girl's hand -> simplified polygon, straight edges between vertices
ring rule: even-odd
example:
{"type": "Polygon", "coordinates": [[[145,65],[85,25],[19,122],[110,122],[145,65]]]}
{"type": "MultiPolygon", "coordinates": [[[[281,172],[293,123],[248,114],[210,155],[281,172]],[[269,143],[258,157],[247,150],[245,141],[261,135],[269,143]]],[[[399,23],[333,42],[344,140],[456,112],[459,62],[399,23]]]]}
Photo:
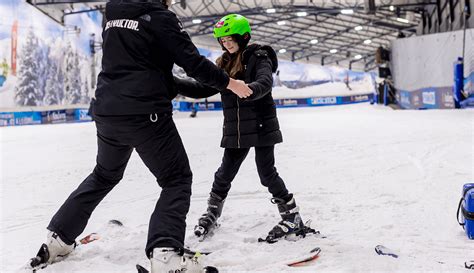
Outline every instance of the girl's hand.
{"type": "Polygon", "coordinates": [[[233,92],[240,98],[246,98],[252,95],[254,93],[253,92],[244,81],[238,80],[233,79],[231,78],[227,87],[229,89],[233,92]]]}

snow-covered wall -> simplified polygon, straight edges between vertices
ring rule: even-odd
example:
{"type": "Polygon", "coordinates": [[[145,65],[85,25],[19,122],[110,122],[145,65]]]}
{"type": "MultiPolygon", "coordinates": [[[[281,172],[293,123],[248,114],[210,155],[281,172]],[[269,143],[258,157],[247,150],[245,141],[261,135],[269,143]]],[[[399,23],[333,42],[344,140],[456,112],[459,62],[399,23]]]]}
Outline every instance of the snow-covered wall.
{"type": "MultiPolygon", "coordinates": [[[[392,44],[392,72],[396,88],[399,92],[399,103],[407,108],[450,108],[454,107],[452,92],[452,88],[454,81],[454,64],[463,54],[464,31],[456,31],[451,32],[440,33],[395,40],[392,44]]],[[[474,29],[467,29],[465,35],[465,55],[464,76],[468,79],[465,83],[465,90],[473,93],[472,82],[474,70],[474,29]]]]}
{"type": "MultiPolygon", "coordinates": [[[[376,75],[372,73],[354,71],[333,66],[325,66],[280,60],[279,59],[278,70],[274,78],[274,86],[295,90],[288,95],[301,97],[301,90],[316,89],[321,90],[322,85],[330,96],[333,89],[333,95],[341,92],[340,84],[345,86],[343,91],[348,95],[355,93],[371,93],[375,91],[375,81],[376,75]]],[[[199,49],[201,54],[214,61],[223,53],[218,49],[218,51],[203,49],[199,49]]],[[[184,74],[184,71],[179,72],[184,74]]]]}

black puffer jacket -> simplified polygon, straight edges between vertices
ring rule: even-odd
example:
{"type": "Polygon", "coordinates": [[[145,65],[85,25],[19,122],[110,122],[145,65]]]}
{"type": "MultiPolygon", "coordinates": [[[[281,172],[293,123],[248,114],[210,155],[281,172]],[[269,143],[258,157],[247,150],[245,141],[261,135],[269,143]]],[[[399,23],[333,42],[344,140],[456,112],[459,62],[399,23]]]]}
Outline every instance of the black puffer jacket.
{"type": "Polygon", "coordinates": [[[183,68],[188,75],[216,89],[225,90],[230,79],[223,70],[216,67],[212,62],[201,56],[174,13],[157,1],[142,2],[125,0],[112,0],[107,3],[105,13],[107,21],[103,31],[103,47],[102,70],[99,75],[95,102],[92,106],[96,115],[132,115],[171,112],[172,108],[171,100],[177,95],[174,93],[172,69],[175,63],[183,68]]]}
{"type": "MultiPolygon", "coordinates": [[[[245,72],[241,79],[248,83],[253,92],[249,98],[241,99],[231,91],[227,90],[220,92],[222,99],[224,117],[223,136],[221,143],[221,147],[226,148],[245,148],[263,146],[270,146],[282,142],[282,137],[276,113],[276,107],[271,93],[273,82],[272,72],[276,71],[278,63],[275,51],[269,46],[263,46],[252,44],[247,47],[243,54],[243,63],[245,68],[245,72]]],[[[193,98],[201,98],[210,96],[219,93],[219,91],[196,82],[175,78],[178,93],[193,98]]]]}

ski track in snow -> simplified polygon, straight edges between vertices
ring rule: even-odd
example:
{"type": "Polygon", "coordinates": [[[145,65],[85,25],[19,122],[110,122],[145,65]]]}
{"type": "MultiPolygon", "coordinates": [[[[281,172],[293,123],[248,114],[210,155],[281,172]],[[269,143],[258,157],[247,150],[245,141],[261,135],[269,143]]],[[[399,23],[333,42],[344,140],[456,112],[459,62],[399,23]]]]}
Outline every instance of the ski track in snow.
{"type": "MultiPolygon", "coordinates": [[[[474,110],[394,111],[388,108],[361,104],[346,106],[291,109],[277,109],[285,142],[276,146],[276,167],[290,191],[294,193],[304,221],[311,219],[313,227],[327,237],[310,236],[296,242],[282,241],[272,245],[257,243],[279,220],[277,207],[269,202],[271,196],[260,184],[256,170],[253,150],[249,154],[234,182],[224,208],[219,227],[213,236],[201,243],[193,235],[193,227],[204,210],[214,174],[221,161],[223,151],[220,147],[222,116],[221,112],[198,112],[198,119],[188,119],[189,113],[176,113],[175,120],[187,151],[194,174],[193,195],[187,221],[186,245],[194,249],[215,251],[204,259],[206,263],[217,266],[224,272],[467,272],[462,263],[474,259],[474,245],[455,221],[455,214],[463,183],[473,182],[474,110]],[[321,257],[310,266],[295,268],[284,266],[284,262],[317,246],[322,248],[321,257]],[[399,259],[376,255],[374,248],[378,243],[398,252],[399,259]]],[[[1,245],[0,254],[0,272],[16,272],[30,257],[34,256],[45,238],[48,221],[67,197],[94,167],[96,152],[95,128],[93,123],[0,128],[1,203],[0,218],[1,245]]],[[[78,248],[66,261],[48,266],[43,272],[134,272],[136,262],[149,267],[144,251],[149,217],[161,192],[152,176],[134,152],[122,182],[106,197],[93,214],[84,233],[99,232],[102,240],[78,248]],[[125,227],[114,227],[107,224],[109,219],[120,219],[125,227]]]]}

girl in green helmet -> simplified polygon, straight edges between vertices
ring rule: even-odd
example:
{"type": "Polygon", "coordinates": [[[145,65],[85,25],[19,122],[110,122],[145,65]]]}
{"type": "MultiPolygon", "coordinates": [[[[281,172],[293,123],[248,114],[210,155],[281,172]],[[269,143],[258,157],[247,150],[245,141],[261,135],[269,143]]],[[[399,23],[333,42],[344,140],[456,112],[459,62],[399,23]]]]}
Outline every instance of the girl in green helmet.
{"type": "MultiPolygon", "coordinates": [[[[222,212],[224,202],[231,187],[231,183],[251,148],[254,147],[256,164],[261,183],[273,195],[272,202],[277,204],[282,219],[268,234],[266,241],[271,242],[289,235],[303,235],[311,230],[303,225],[293,194],[289,193],[282,179],[274,166],[274,145],[283,141],[277,117],[275,104],[271,93],[273,81],[272,73],[277,71],[278,62],[275,51],[269,46],[265,46],[254,44],[248,45],[251,37],[251,29],[248,20],[243,16],[236,14],[230,14],[219,20],[214,27],[214,36],[220,44],[224,52],[216,61],[218,66],[223,69],[233,78],[245,81],[253,92],[249,98],[241,99],[228,90],[221,92],[224,116],[223,137],[220,145],[225,149],[221,165],[216,172],[208,201],[208,208],[199,220],[195,228],[195,233],[198,237],[206,235],[214,228],[222,212]]],[[[178,92],[188,97],[201,98],[211,96],[220,92],[196,82],[176,79],[178,92]]]]}

